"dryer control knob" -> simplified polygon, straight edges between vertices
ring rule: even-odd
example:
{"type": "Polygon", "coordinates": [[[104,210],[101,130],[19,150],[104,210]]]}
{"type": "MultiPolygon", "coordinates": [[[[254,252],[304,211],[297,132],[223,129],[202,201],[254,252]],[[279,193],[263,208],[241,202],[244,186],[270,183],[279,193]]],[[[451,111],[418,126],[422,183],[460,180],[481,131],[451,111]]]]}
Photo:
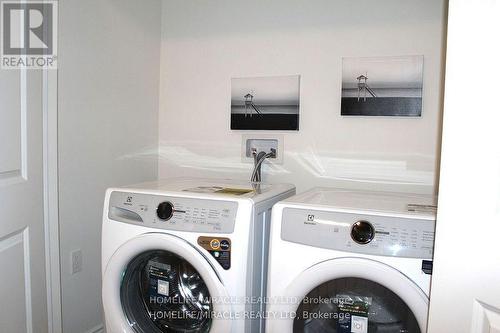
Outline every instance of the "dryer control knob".
{"type": "Polygon", "coordinates": [[[173,207],[172,203],[166,201],[159,204],[156,211],[157,212],[157,216],[162,220],[168,220],[172,217],[173,213],[173,207]]]}
{"type": "Polygon", "coordinates": [[[354,241],[359,244],[367,244],[374,238],[375,234],[375,230],[373,226],[368,221],[360,220],[353,224],[352,228],[351,229],[351,236],[354,241]]]}

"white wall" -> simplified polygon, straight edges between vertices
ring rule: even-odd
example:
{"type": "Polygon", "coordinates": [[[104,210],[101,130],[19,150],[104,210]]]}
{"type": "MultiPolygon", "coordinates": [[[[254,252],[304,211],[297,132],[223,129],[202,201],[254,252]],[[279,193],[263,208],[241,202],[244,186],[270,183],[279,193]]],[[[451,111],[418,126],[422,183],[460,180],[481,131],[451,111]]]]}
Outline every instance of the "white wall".
{"type": "Polygon", "coordinates": [[[100,234],[104,191],[107,187],[155,179],[157,175],[157,132],[160,38],[160,1],[104,0],[61,0],[60,4],[59,75],[59,178],[63,326],[64,332],[73,333],[86,332],[102,324],[100,252],[100,234]],[[83,253],[83,271],[70,276],[70,250],[81,249],[83,253]]]}
{"type": "Polygon", "coordinates": [[[180,175],[249,178],[252,166],[241,162],[241,132],[230,130],[230,77],[301,74],[301,112],[299,133],[284,133],[285,156],[284,164],[265,169],[265,180],[274,182],[283,181],[295,183],[300,192],[314,185],[372,188],[427,193],[435,191],[440,132],[444,25],[445,7],[443,0],[391,0],[375,1],[321,0],[225,1],[163,0],[160,108],[160,149],[159,178],[180,175]],[[424,88],[423,115],[421,119],[340,118],[341,62],[342,56],[378,56],[382,55],[424,55],[424,88]]]}

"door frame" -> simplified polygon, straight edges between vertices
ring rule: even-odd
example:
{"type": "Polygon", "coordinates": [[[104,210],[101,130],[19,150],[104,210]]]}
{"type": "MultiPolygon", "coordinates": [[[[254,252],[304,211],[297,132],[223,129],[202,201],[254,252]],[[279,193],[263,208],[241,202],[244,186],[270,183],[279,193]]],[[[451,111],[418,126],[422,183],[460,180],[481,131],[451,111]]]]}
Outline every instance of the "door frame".
{"type": "Polygon", "coordinates": [[[42,71],[42,78],[43,126],[43,188],[45,245],[46,286],[47,292],[48,331],[54,333],[62,333],[61,283],[60,256],[59,231],[58,182],[58,114],[57,99],[58,73],[56,69],[50,69],[44,68],[42,71]]]}
{"type": "MultiPolygon", "coordinates": [[[[47,309],[48,331],[52,333],[62,333],[62,309],[61,286],[60,249],[59,224],[58,163],[58,69],[42,68],[42,80],[43,144],[43,196],[44,218],[45,258],[46,278],[47,300],[47,309]]],[[[57,42],[58,36],[56,36],[54,43],[54,48],[57,54],[58,45],[57,42]]],[[[47,24],[43,32],[45,35],[49,33],[47,24]]],[[[58,12],[56,20],[60,19],[58,12]]],[[[54,22],[58,26],[59,22],[54,22]]]]}

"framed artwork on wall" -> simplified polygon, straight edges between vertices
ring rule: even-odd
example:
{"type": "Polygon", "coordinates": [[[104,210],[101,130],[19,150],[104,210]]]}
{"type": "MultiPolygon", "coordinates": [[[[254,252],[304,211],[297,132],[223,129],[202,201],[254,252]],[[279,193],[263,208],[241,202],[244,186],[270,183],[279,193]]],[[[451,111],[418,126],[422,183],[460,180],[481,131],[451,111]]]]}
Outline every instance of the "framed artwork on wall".
{"type": "Polygon", "coordinates": [[[342,58],[342,69],[341,116],[388,116],[411,117],[420,117],[422,113],[423,63],[423,56],[415,56],[359,57],[342,58]]]}
{"type": "Polygon", "coordinates": [[[288,130],[295,131],[299,130],[300,82],[300,75],[294,75],[292,76],[250,77],[242,78],[235,78],[231,79],[231,130],[288,130]]]}

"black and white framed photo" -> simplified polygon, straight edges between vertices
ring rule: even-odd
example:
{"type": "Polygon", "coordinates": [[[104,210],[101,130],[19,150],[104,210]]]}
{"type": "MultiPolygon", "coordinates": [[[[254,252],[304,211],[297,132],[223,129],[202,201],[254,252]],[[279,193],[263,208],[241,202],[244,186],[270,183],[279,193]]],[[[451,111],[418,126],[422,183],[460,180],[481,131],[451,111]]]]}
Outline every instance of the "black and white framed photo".
{"type": "Polygon", "coordinates": [[[291,76],[250,77],[244,78],[233,78],[231,81],[231,130],[288,130],[295,131],[299,130],[300,80],[300,75],[295,75],[291,76]]]}
{"type": "Polygon", "coordinates": [[[342,79],[341,116],[387,116],[410,117],[420,117],[422,113],[423,62],[423,56],[417,55],[415,56],[360,57],[343,58],[342,65],[342,79]]]}

